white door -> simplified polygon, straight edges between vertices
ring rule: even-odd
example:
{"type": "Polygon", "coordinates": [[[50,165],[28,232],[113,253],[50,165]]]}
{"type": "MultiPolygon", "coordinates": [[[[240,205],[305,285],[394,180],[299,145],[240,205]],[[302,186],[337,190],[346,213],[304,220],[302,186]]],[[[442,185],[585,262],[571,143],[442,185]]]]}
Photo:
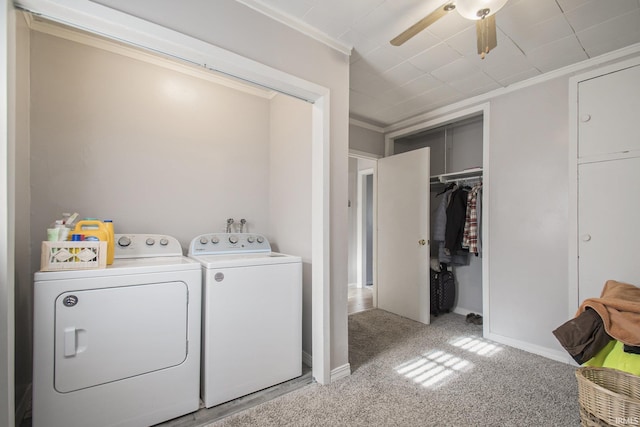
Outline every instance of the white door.
{"type": "Polygon", "coordinates": [[[599,297],[605,282],[611,279],[640,286],[640,265],[637,254],[637,245],[640,240],[640,232],[635,215],[640,211],[640,201],[635,193],[636,183],[640,182],[640,157],[581,164],[578,169],[578,257],[578,298],[578,304],[590,297],[599,297]]]}
{"type": "Polygon", "coordinates": [[[377,265],[378,273],[377,280],[378,308],[427,324],[430,323],[429,267],[429,221],[430,185],[429,179],[430,151],[429,147],[383,158],[378,161],[377,236],[377,265]]]}

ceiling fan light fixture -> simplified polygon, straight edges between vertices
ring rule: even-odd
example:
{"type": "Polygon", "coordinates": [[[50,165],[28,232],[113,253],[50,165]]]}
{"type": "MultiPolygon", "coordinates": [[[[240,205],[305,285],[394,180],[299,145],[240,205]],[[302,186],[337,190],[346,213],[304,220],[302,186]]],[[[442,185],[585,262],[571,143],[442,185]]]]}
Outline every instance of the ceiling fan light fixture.
{"type": "Polygon", "coordinates": [[[506,4],[508,0],[457,0],[456,5],[456,9],[460,15],[467,19],[474,20],[483,19],[494,14],[502,8],[506,4]]]}

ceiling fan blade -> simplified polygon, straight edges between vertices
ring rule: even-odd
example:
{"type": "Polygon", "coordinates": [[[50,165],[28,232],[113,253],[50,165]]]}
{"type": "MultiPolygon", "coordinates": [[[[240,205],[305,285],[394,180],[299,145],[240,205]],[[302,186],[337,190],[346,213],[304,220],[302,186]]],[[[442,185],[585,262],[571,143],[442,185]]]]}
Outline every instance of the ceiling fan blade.
{"type": "Polygon", "coordinates": [[[400,46],[410,39],[447,14],[455,8],[452,3],[449,2],[444,4],[430,14],[413,25],[393,39],[389,42],[394,46],[400,46]]]}
{"type": "Polygon", "coordinates": [[[497,38],[496,29],[495,14],[476,21],[477,43],[477,50],[483,59],[486,54],[493,48],[497,47],[497,38]]]}

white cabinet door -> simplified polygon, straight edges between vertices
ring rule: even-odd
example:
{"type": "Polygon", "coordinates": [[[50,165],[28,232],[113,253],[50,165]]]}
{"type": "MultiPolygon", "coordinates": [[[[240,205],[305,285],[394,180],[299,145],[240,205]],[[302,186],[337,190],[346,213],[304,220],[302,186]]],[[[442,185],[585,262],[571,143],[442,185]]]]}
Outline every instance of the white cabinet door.
{"type": "Polygon", "coordinates": [[[377,219],[378,253],[377,260],[378,276],[377,281],[378,307],[385,310],[426,324],[430,323],[429,266],[430,182],[429,176],[430,148],[422,148],[378,160],[378,214],[377,219]]]}
{"type": "Polygon", "coordinates": [[[637,128],[640,121],[640,66],[635,66],[591,79],[579,83],[578,131],[579,139],[578,154],[582,157],[635,150],[640,150],[640,133],[637,128]]]}
{"type": "Polygon", "coordinates": [[[640,228],[638,224],[637,217],[640,212],[640,199],[635,192],[640,179],[640,157],[583,164],[578,166],[578,291],[579,303],[590,297],[599,297],[606,280],[612,279],[640,286],[640,264],[637,245],[640,244],[640,228]]]}

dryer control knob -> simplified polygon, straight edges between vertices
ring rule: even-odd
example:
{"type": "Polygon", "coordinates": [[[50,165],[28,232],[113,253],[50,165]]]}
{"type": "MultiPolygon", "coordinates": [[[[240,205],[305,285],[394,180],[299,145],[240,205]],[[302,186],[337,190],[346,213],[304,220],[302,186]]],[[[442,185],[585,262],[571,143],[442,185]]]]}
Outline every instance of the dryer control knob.
{"type": "Polygon", "coordinates": [[[131,244],[131,240],[130,238],[126,236],[121,236],[118,241],[118,245],[121,247],[127,247],[131,244]]]}
{"type": "Polygon", "coordinates": [[[149,246],[151,246],[155,244],[155,240],[152,238],[147,238],[146,243],[149,246]]]}
{"type": "Polygon", "coordinates": [[[229,242],[232,244],[236,244],[238,241],[238,237],[234,235],[233,235],[229,237],[229,242]]]}
{"type": "Polygon", "coordinates": [[[168,239],[164,238],[161,238],[160,242],[158,243],[163,246],[167,246],[169,242],[168,239]]]}
{"type": "Polygon", "coordinates": [[[205,237],[201,237],[199,241],[202,245],[203,243],[203,245],[208,243],[208,239],[205,237]]]}
{"type": "Polygon", "coordinates": [[[250,243],[254,243],[255,239],[253,235],[252,237],[251,235],[247,237],[247,242],[250,243]]]}
{"type": "Polygon", "coordinates": [[[211,243],[216,244],[220,243],[219,242],[219,238],[216,236],[215,236],[211,238],[211,243]]]}
{"type": "Polygon", "coordinates": [[[262,236],[258,236],[257,238],[257,242],[259,243],[263,243],[264,242],[264,238],[262,236]]]}

